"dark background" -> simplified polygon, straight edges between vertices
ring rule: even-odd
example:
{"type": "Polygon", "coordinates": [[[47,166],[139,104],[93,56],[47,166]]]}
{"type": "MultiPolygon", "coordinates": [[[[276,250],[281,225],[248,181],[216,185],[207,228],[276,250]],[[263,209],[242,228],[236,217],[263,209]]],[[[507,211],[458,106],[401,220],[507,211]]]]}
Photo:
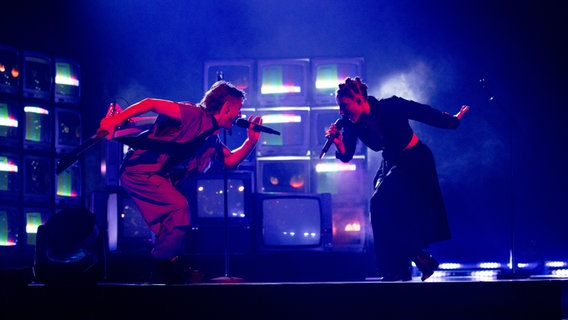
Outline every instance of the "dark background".
{"type": "MultiPolygon", "coordinates": [[[[145,97],[199,101],[203,93],[203,62],[212,59],[313,57],[365,57],[364,79],[369,85],[370,94],[380,96],[398,94],[455,114],[463,103],[472,106],[457,131],[448,131],[414,124],[419,136],[431,146],[436,157],[454,238],[432,248],[448,260],[507,261],[512,242],[520,259],[567,260],[568,193],[567,142],[565,115],[568,4],[564,1],[409,1],[262,0],[220,1],[167,0],[161,1],[121,0],[61,1],[35,1],[23,0],[0,5],[0,44],[76,59],[80,62],[82,75],[82,105],[85,137],[94,133],[110,102],[116,99],[123,107],[145,97]]],[[[104,187],[104,179],[97,174],[102,150],[94,150],[85,157],[86,169],[85,192],[104,187]]],[[[371,175],[376,163],[370,155],[371,175]]]]}

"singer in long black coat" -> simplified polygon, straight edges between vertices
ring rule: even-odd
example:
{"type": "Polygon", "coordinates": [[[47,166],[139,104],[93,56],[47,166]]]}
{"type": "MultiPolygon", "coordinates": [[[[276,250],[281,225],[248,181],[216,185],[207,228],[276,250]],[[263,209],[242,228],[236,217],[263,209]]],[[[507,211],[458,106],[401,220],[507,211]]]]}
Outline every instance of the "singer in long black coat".
{"type": "Polygon", "coordinates": [[[356,122],[343,121],[343,142],[345,146],[345,154],[336,151],[336,157],[345,163],[352,159],[358,138],[372,151],[382,151],[383,160],[374,180],[375,189],[370,202],[370,211],[376,256],[379,272],[382,276],[405,273],[409,270],[411,258],[434,242],[450,239],[451,235],[446,212],[433,155],[430,149],[419,140],[413,145],[409,145],[415,135],[409,123],[410,119],[441,128],[454,129],[459,126],[459,119],[446,113],[441,112],[427,105],[394,96],[381,100],[369,95],[370,114],[362,114],[356,122]]]}

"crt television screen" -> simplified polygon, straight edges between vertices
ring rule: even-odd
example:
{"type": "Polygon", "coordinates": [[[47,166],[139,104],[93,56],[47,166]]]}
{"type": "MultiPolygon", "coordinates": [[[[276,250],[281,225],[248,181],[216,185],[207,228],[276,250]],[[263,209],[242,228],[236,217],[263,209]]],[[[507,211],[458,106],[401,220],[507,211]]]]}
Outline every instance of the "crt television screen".
{"type": "Polygon", "coordinates": [[[309,147],[309,107],[275,107],[266,109],[259,109],[255,112],[262,117],[263,125],[279,132],[280,134],[276,134],[262,133],[256,147],[257,156],[304,156],[308,155],[309,147]]]}
{"type": "Polygon", "coordinates": [[[319,105],[326,104],[335,103],[335,93],[338,88],[338,84],[348,77],[363,77],[362,72],[363,58],[338,58],[336,59],[313,59],[312,62],[313,93],[314,102],[319,105]]]}
{"type": "Polygon", "coordinates": [[[24,112],[25,118],[23,143],[24,149],[35,149],[48,150],[51,148],[52,120],[53,113],[49,107],[35,103],[24,103],[24,112]]]}
{"type": "Polygon", "coordinates": [[[53,81],[52,60],[50,56],[40,53],[24,51],[23,56],[23,64],[24,68],[22,90],[23,96],[26,98],[30,98],[43,100],[47,100],[51,99],[53,81]]]}
{"type": "Polygon", "coordinates": [[[2,99],[0,102],[0,145],[10,146],[13,147],[17,147],[19,143],[19,104],[15,101],[2,99]]]}
{"type": "Polygon", "coordinates": [[[54,59],[55,70],[54,87],[54,102],[57,103],[71,104],[75,105],[79,103],[80,95],[80,67],[77,61],[56,57],[54,59]]]}
{"type": "Polygon", "coordinates": [[[257,194],[257,204],[260,216],[259,234],[260,238],[261,249],[312,249],[321,250],[327,248],[331,245],[331,196],[327,194],[298,194],[276,193],[257,194]]]}
{"type": "Polygon", "coordinates": [[[258,100],[261,105],[267,105],[288,104],[295,105],[307,103],[308,89],[308,73],[309,59],[285,59],[281,60],[258,60],[258,73],[259,89],[258,100]]]}
{"type": "Polygon", "coordinates": [[[275,192],[298,193],[308,193],[310,190],[310,161],[309,157],[267,157],[257,159],[257,166],[258,192],[275,192]]]}
{"type": "Polygon", "coordinates": [[[21,73],[20,61],[20,57],[19,50],[13,47],[5,46],[0,46],[0,94],[5,94],[16,95],[19,93],[21,73]]]}

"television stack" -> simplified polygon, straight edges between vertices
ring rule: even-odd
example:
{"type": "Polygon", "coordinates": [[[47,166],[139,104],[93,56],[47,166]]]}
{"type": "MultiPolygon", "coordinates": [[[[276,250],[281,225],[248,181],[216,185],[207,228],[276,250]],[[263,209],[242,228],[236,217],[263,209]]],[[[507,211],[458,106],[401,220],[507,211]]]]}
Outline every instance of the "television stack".
{"type": "Polygon", "coordinates": [[[43,224],[59,209],[69,206],[77,206],[82,202],[80,162],[63,175],[55,176],[56,159],[63,153],[81,142],[80,81],[79,61],[62,58],[44,53],[1,44],[0,49],[0,198],[2,202],[0,209],[0,255],[12,255],[14,259],[2,259],[3,263],[29,264],[33,257],[37,229],[39,225],[43,224]],[[74,116],[68,116],[66,112],[72,112],[74,116]]]}
{"type": "MultiPolygon", "coordinates": [[[[367,202],[365,177],[369,176],[366,171],[366,148],[362,145],[358,146],[353,160],[348,164],[341,163],[335,157],[332,147],[321,160],[319,156],[326,141],[324,129],[340,117],[335,98],[338,83],[347,77],[364,76],[364,59],[360,57],[326,58],[301,58],[214,60],[206,61],[204,65],[204,90],[208,89],[221,75],[223,79],[233,83],[248,93],[243,109],[243,113],[258,115],[263,118],[263,125],[278,131],[281,135],[262,134],[253,153],[239,169],[251,170],[254,181],[254,221],[250,224],[255,236],[251,239],[254,250],[280,249],[299,250],[310,249],[344,251],[364,251],[367,240],[367,202]],[[274,206],[266,205],[269,195],[272,202],[273,197],[282,197],[281,201],[294,201],[302,208],[317,198],[320,204],[318,209],[319,219],[309,219],[310,214],[306,212],[304,220],[293,216],[293,210],[287,215],[282,212],[277,214],[293,229],[302,230],[304,221],[312,221],[311,230],[318,229],[318,241],[309,246],[304,246],[298,236],[298,244],[275,245],[269,240],[264,239],[270,232],[261,221],[269,221],[263,217],[275,215],[274,206]],[[329,194],[329,207],[326,199],[329,194]]],[[[232,149],[241,144],[246,137],[246,130],[234,126],[228,143],[232,149]]]]}

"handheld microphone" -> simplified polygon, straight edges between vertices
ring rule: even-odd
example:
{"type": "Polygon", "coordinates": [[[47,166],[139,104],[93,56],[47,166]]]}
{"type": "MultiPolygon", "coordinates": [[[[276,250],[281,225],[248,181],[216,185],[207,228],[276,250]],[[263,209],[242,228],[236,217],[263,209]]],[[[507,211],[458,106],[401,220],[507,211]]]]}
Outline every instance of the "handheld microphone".
{"type": "Polygon", "coordinates": [[[240,127],[245,128],[249,128],[251,124],[253,125],[252,129],[257,132],[263,132],[271,134],[280,135],[280,132],[270,128],[257,124],[253,123],[242,118],[240,118],[236,120],[235,124],[240,127]]]}
{"type": "MultiPolygon", "coordinates": [[[[319,158],[322,159],[329,149],[333,142],[334,137],[335,139],[335,134],[334,136],[330,136],[328,137],[326,142],[323,147],[319,158]]],[[[343,117],[341,117],[337,119],[334,124],[335,124],[338,130],[341,130],[343,122],[343,117]]]]}

